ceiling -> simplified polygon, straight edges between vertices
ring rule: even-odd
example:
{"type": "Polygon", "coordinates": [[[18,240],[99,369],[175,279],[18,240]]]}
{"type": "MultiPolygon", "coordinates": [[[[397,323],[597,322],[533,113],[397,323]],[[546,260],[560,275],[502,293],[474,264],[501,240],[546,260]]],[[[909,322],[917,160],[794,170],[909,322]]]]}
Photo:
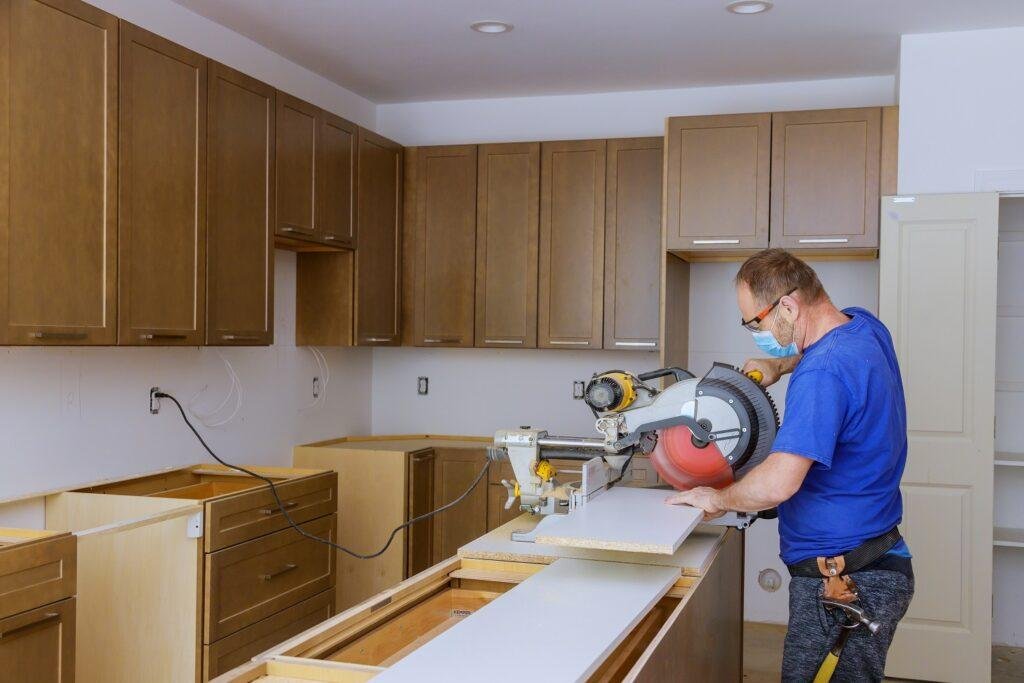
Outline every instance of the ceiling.
{"type": "Polygon", "coordinates": [[[242,34],[345,87],[379,103],[409,101],[629,90],[895,74],[900,34],[1024,25],[1024,1],[1012,0],[775,0],[775,7],[764,14],[737,16],[725,11],[726,0],[174,0],[180,4],[242,34]],[[516,29],[505,35],[481,35],[467,27],[481,18],[511,22],[516,29]]]}

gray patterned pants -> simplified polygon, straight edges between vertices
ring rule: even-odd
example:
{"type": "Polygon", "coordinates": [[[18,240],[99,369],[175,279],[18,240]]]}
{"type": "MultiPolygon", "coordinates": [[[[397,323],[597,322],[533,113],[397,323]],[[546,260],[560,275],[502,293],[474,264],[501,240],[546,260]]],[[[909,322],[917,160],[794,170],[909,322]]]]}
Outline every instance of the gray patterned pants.
{"type": "MultiPolygon", "coordinates": [[[[898,571],[871,569],[850,574],[859,588],[859,604],[872,619],[881,623],[880,629],[872,636],[865,627],[856,628],[848,638],[832,680],[836,682],[882,681],[886,656],[898,623],[906,612],[914,592],[914,581],[898,571]]],[[[783,656],[782,679],[784,683],[803,683],[812,681],[821,663],[839,635],[843,616],[825,609],[820,602],[823,586],[820,578],[793,577],[789,583],[790,615],[783,656]]]]}

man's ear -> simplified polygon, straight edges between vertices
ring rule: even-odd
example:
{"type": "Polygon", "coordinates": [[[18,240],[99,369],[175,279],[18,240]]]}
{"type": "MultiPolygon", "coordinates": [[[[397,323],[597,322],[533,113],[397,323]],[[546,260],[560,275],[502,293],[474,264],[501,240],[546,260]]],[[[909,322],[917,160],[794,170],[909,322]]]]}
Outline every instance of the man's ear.
{"type": "Polygon", "coordinates": [[[787,322],[792,323],[796,320],[800,312],[800,304],[794,297],[787,295],[782,297],[778,305],[779,313],[787,322]]]}

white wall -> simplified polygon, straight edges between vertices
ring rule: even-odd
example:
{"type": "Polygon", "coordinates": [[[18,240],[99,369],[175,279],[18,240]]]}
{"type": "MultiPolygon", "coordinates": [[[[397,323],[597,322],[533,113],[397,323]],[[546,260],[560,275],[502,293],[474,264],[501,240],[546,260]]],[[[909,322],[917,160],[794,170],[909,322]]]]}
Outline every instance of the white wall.
{"type": "Polygon", "coordinates": [[[1024,111],[1021,65],[1024,61],[1024,28],[1005,29],[902,36],[899,79],[900,101],[899,187],[901,193],[969,192],[983,187],[975,185],[978,172],[1011,171],[1003,188],[1024,191],[1024,132],[1021,128],[1024,111]]]}
{"type": "Polygon", "coordinates": [[[311,71],[288,60],[246,37],[195,13],[169,0],[85,0],[91,4],[117,16],[298,97],[371,129],[375,126],[375,104],[311,71]]]}
{"type": "Polygon", "coordinates": [[[573,95],[383,104],[377,106],[377,120],[380,133],[407,145],[445,144],[479,142],[650,136],[663,134],[665,117],[675,115],[692,115],[887,105],[895,103],[896,93],[894,76],[872,77],[746,85],[573,95]]]}

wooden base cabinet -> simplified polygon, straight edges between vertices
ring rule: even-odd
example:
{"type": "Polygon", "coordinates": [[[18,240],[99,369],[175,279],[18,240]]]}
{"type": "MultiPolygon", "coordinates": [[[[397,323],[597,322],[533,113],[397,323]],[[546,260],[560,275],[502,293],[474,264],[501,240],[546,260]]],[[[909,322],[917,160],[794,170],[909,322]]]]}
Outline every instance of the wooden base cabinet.
{"type": "Polygon", "coordinates": [[[0,679],[23,683],[72,683],[75,679],[75,646],[76,538],[67,533],[0,528],[0,679]]]}

